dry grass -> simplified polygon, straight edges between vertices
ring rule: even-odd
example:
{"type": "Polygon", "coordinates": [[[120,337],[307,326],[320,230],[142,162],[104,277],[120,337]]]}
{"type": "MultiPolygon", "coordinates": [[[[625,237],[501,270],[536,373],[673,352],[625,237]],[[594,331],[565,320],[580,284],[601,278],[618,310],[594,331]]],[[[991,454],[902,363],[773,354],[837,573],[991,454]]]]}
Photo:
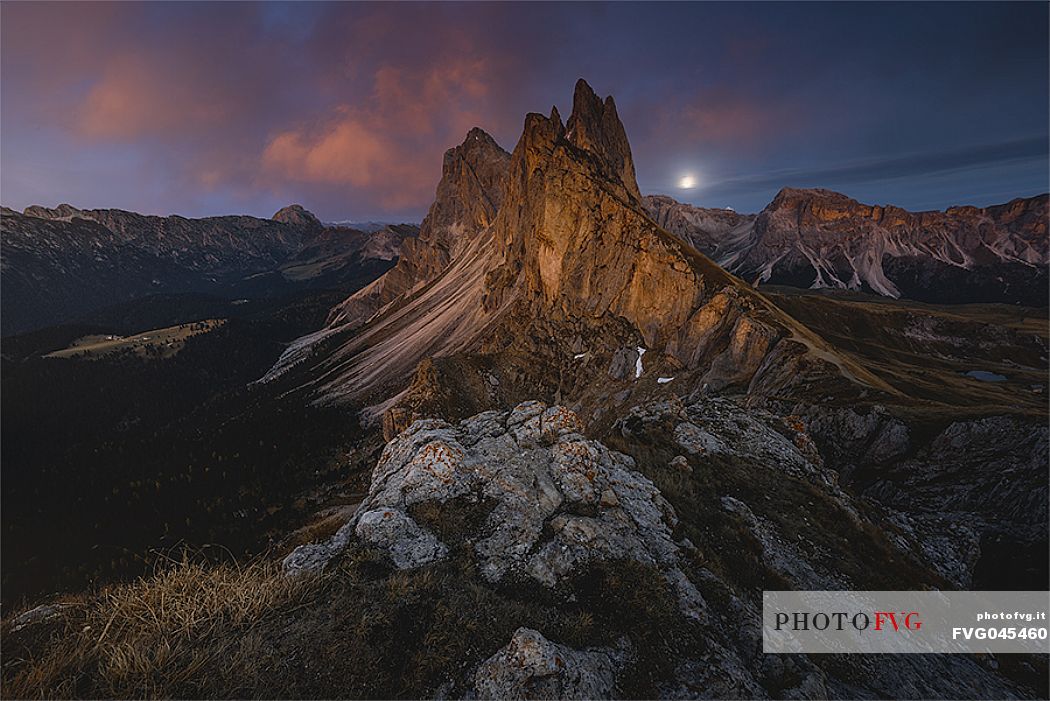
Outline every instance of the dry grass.
{"type": "Polygon", "coordinates": [[[226,319],[206,319],[199,321],[186,323],[164,328],[148,330],[128,337],[115,337],[107,335],[91,335],[75,340],[69,347],[48,353],[43,357],[52,358],[97,358],[119,352],[132,352],[140,357],[149,358],[151,349],[158,357],[169,357],[179,352],[189,338],[214,331],[226,323],[226,319]]]}
{"type": "Polygon", "coordinates": [[[277,563],[254,563],[242,566],[210,565],[185,560],[161,567],[153,576],[103,590],[98,596],[63,609],[60,619],[32,625],[16,633],[9,622],[4,623],[3,698],[107,697],[167,697],[182,691],[191,696],[199,673],[227,654],[230,642],[245,635],[267,615],[308,602],[317,589],[315,579],[283,576],[277,563]]]}

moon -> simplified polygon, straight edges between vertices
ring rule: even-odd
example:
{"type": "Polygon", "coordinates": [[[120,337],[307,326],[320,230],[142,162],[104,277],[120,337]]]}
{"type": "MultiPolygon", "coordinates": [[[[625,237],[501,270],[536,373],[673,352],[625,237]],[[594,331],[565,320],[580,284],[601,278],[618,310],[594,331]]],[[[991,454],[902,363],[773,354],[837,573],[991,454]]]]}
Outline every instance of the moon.
{"type": "Polygon", "coordinates": [[[679,181],[679,188],[684,189],[693,189],[696,185],[696,178],[691,175],[684,175],[679,181]]]}

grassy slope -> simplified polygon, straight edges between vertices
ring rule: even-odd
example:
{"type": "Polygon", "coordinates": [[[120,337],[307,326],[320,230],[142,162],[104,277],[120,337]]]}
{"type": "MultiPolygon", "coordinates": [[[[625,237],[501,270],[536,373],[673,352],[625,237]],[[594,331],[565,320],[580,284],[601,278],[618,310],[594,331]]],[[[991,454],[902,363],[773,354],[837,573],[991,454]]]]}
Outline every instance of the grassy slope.
{"type": "Polygon", "coordinates": [[[144,331],[128,337],[114,337],[110,335],[90,335],[76,340],[66,348],[49,353],[44,357],[53,358],[92,358],[127,351],[143,357],[169,357],[179,352],[183,347],[187,339],[196,335],[210,332],[225,323],[225,319],[206,319],[199,321],[163,328],[144,331]]]}
{"type": "Polygon", "coordinates": [[[769,299],[838,348],[842,349],[905,395],[900,407],[905,413],[917,415],[974,416],[1002,413],[1016,413],[1035,417],[1047,415],[1047,349],[1050,343],[1047,310],[995,304],[959,305],[933,305],[853,293],[825,293],[781,287],[762,288],[769,299]],[[1007,376],[1007,381],[995,383],[978,381],[965,375],[970,370],[987,370],[1007,376]]]}

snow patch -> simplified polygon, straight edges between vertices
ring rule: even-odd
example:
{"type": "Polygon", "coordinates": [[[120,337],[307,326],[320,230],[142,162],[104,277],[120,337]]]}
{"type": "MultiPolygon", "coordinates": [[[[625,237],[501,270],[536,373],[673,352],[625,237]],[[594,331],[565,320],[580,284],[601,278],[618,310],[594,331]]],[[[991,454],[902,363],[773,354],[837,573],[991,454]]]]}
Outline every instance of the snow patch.
{"type": "Polygon", "coordinates": [[[646,349],[642,347],[637,347],[638,356],[636,362],[636,366],[635,371],[636,375],[636,379],[640,378],[643,371],[643,366],[642,357],[645,353],[646,349]]]}
{"type": "Polygon", "coordinates": [[[673,377],[661,377],[657,379],[658,384],[665,384],[670,382],[676,378],[673,377]]]}
{"type": "Polygon", "coordinates": [[[586,353],[579,353],[574,355],[574,360],[578,360],[583,358],[588,354],[586,353]]]}

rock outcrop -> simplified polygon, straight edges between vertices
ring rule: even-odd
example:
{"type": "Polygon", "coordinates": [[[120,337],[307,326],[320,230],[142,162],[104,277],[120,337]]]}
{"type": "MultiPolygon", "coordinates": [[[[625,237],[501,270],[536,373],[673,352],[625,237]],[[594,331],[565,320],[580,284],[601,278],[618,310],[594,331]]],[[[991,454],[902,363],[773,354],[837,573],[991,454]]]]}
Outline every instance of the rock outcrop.
{"type": "Polygon", "coordinates": [[[1050,432],[1044,422],[1008,416],[995,416],[952,423],[912,456],[900,461],[888,461],[878,452],[879,442],[874,440],[870,452],[854,456],[854,460],[866,465],[877,464],[882,467],[859,475],[854,485],[865,495],[909,516],[926,547],[930,558],[947,564],[960,587],[983,589],[1025,588],[1034,590],[1046,584],[1048,576],[1046,557],[1048,549],[1046,521],[1050,508],[1046,472],[1050,450],[1050,432]]]}
{"type": "Polygon", "coordinates": [[[663,195],[644,199],[650,216],[727,269],[753,283],[785,284],[800,287],[849,289],[932,302],[1006,302],[1045,307],[1050,245],[1047,227],[1049,195],[1019,198],[1005,204],[981,208],[966,206],[928,212],[910,212],[897,207],[867,205],[830,190],[784,188],[759,215],[740,215],[681,204],[663,195]]]}
{"type": "Polygon", "coordinates": [[[469,504],[487,511],[468,538],[484,578],[493,583],[509,578],[529,578],[551,588],[587,564],[607,560],[633,560],[662,570],[688,616],[702,617],[705,604],[698,591],[680,569],[681,549],[671,536],[678,517],[653,484],[634,469],[633,460],[581,435],[582,423],[570,410],[533,401],[506,412],[485,412],[453,426],[441,420],[419,420],[388,443],[374,471],[369,494],[334,543],[304,546],[291,555],[285,565],[290,569],[316,569],[329,554],[348,543],[350,529],[359,540],[385,552],[396,567],[409,570],[447,557],[450,546],[413,516],[421,507],[455,510],[469,504]]]}
{"type": "Polygon", "coordinates": [[[473,697],[482,699],[617,699],[616,675],[628,654],[626,649],[599,649],[577,650],[550,641],[537,631],[523,627],[516,631],[508,645],[481,664],[475,675],[473,697]]]}

